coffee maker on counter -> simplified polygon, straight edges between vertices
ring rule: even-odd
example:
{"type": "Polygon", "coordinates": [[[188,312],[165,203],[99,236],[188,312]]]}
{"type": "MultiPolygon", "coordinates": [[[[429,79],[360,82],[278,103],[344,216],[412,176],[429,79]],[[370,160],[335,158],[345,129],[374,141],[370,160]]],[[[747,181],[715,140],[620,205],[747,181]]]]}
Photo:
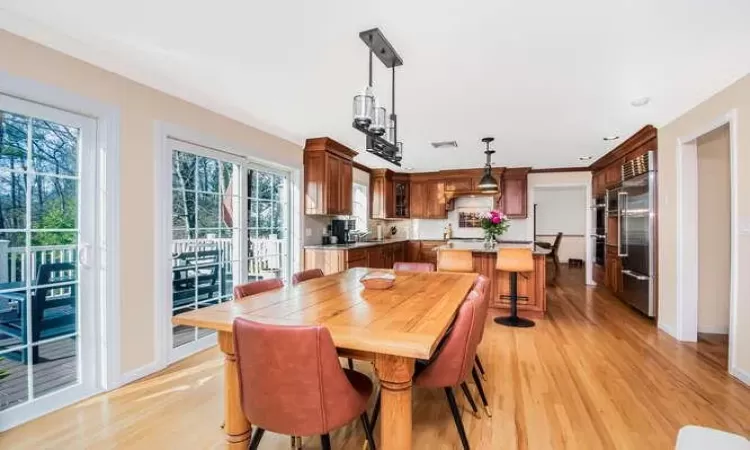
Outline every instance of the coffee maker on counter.
{"type": "Polygon", "coordinates": [[[331,235],[337,237],[338,244],[344,244],[351,243],[355,242],[354,236],[351,232],[355,230],[356,226],[356,220],[351,220],[333,219],[331,222],[331,235]]]}

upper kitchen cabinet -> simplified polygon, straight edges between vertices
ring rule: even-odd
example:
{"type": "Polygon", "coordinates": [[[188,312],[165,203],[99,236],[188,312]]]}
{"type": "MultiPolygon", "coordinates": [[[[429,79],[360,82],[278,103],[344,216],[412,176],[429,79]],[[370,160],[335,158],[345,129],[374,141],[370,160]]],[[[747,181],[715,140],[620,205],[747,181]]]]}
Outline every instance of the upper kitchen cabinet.
{"type": "Polygon", "coordinates": [[[410,189],[409,174],[404,174],[396,173],[386,169],[374,169],[371,173],[371,216],[375,219],[402,219],[410,217],[410,189]]]}
{"type": "Polygon", "coordinates": [[[411,175],[410,191],[410,217],[421,219],[442,219],[447,217],[445,190],[445,181],[436,173],[425,173],[411,175]]]}
{"type": "Polygon", "coordinates": [[[305,213],[311,215],[350,215],[352,211],[352,191],[353,187],[352,168],[352,160],[358,153],[330,138],[324,137],[323,138],[307,139],[304,152],[305,213]]]}
{"type": "Polygon", "coordinates": [[[512,218],[527,218],[527,179],[530,168],[508,168],[503,173],[501,188],[501,208],[504,214],[512,218]]]}
{"type": "Polygon", "coordinates": [[[627,162],[650,151],[656,151],[658,146],[657,137],[657,129],[650,125],[647,125],[590,166],[592,173],[592,189],[595,197],[603,196],[606,190],[621,183],[622,179],[622,165],[627,162]]]}

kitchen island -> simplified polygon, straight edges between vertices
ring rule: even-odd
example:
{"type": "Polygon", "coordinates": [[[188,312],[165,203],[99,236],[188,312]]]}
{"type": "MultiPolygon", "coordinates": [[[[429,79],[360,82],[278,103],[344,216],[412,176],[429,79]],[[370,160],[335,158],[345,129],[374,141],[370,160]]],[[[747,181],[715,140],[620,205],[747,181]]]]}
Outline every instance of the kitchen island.
{"type": "MultiPolygon", "coordinates": [[[[546,296],[546,256],[550,253],[549,249],[542,248],[525,241],[502,241],[491,248],[486,248],[483,242],[469,241],[453,241],[437,248],[437,252],[441,249],[471,250],[473,257],[474,271],[488,277],[490,281],[488,292],[490,296],[490,308],[497,310],[510,310],[510,292],[509,273],[496,270],[497,252],[499,248],[531,248],[534,260],[534,271],[530,273],[522,273],[517,277],[518,283],[518,310],[520,316],[537,317],[543,316],[547,309],[546,296]]],[[[490,311],[491,314],[497,315],[499,311],[490,311]]]]}

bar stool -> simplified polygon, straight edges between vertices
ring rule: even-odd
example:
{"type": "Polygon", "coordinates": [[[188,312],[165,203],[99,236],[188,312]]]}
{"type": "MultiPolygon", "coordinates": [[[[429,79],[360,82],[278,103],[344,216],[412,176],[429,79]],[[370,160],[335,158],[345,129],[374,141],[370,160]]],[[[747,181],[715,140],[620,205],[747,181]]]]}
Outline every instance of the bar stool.
{"type": "Polygon", "coordinates": [[[474,272],[472,252],[470,250],[448,249],[442,249],[438,251],[437,272],[464,272],[469,273],[474,272]]]}
{"type": "Polygon", "coordinates": [[[509,317],[495,317],[494,322],[507,326],[527,328],[535,325],[534,321],[519,317],[517,313],[518,290],[518,282],[517,278],[519,273],[534,271],[534,264],[531,249],[525,248],[500,248],[497,254],[497,261],[496,270],[510,272],[510,291],[511,313],[509,317]]]}

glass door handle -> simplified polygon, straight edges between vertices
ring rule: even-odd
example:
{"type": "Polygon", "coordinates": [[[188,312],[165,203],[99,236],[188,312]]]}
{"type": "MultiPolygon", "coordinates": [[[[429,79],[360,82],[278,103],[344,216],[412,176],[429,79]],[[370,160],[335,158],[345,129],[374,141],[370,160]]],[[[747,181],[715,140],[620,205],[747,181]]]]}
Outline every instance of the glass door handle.
{"type": "Polygon", "coordinates": [[[91,245],[87,243],[80,243],[78,250],[78,261],[81,266],[87,268],[91,268],[90,256],[89,252],[91,245]]]}

